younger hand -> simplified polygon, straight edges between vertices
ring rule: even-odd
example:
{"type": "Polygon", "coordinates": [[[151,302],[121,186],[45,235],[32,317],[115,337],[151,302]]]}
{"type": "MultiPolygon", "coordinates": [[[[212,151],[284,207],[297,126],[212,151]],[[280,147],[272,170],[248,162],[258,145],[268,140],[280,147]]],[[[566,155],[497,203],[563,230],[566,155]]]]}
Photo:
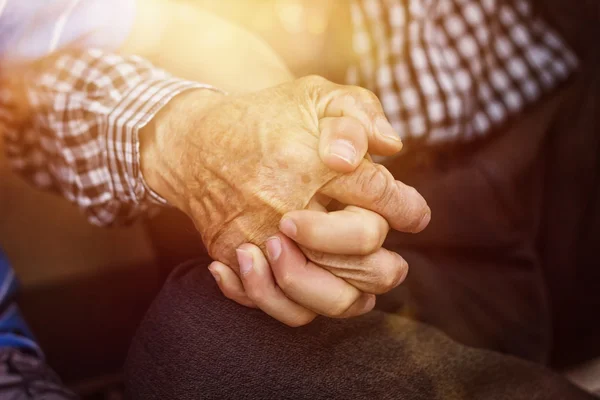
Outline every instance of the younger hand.
{"type": "MultiPolygon", "coordinates": [[[[294,242],[281,233],[268,240],[267,245],[270,266],[258,247],[248,244],[243,245],[237,250],[241,272],[240,276],[225,264],[214,262],[209,268],[225,296],[245,306],[258,308],[287,325],[296,326],[307,324],[318,314],[331,317],[346,318],[363,314],[370,311],[376,303],[374,293],[383,293],[399,285],[406,277],[408,266],[401,256],[380,248],[389,228],[385,220],[374,212],[347,206],[346,210],[329,213],[313,210],[292,212],[297,227],[295,236],[316,251],[324,251],[328,254],[346,254],[344,261],[335,268],[324,269],[306,258],[294,242]]],[[[285,216],[281,225],[287,226],[285,216]]]]}

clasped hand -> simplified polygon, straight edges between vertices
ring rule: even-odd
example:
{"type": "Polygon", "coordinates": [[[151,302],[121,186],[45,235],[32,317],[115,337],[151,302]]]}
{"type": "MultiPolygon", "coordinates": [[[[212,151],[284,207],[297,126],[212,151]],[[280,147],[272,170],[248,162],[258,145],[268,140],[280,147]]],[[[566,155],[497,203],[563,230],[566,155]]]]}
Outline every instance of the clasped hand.
{"type": "Polygon", "coordinates": [[[395,180],[387,169],[370,161],[367,153],[388,156],[400,151],[402,143],[387,120],[375,95],[362,88],[336,85],[320,77],[308,77],[249,94],[227,96],[207,90],[193,90],[179,95],[165,107],[142,134],[141,169],[148,185],[173,205],[185,212],[194,222],[210,255],[216,261],[209,267],[224,294],[242,305],[259,308],[290,326],[305,325],[318,314],[334,317],[350,317],[370,311],[375,303],[375,295],[389,291],[404,280],[408,266],[401,256],[381,247],[390,228],[407,232],[419,232],[429,223],[430,211],[424,199],[415,189],[395,180]],[[343,205],[331,212],[332,202],[343,205]]]}

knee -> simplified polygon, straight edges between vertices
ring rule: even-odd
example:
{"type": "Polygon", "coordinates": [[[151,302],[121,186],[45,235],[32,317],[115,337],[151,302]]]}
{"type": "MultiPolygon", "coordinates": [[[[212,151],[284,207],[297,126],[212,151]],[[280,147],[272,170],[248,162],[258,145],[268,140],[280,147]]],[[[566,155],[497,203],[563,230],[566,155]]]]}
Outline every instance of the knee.
{"type": "Polygon", "coordinates": [[[251,365],[252,351],[249,343],[276,322],[257,310],[245,308],[223,297],[204,263],[190,262],[179,267],[171,274],[141,323],[131,345],[125,367],[126,382],[132,399],[195,399],[202,393],[202,398],[222,398],[224,387],[233,386],[231,380],[240,369],[258,369],[257,365],[251,365]]]}
{"type": "Polygon", "coordinates": [[[205,263],[195,262],[188,262],[176,268],[171,274],[148,310],[132,341],[125,366],[125,372],[128,389],[133,399],[144,399],[187,398],[183,396],[174,396],[175,382],[179,381],[182,371],[188,371],[193,367],[197,379],[201,381],[206,368],[201,365],[205,354],[211,351],[211,344],[216,345],[214,331],[207,328],[219,323],[218,317],[227,313],[220,308],[231,307],[222,296],[218,296],[218,288],[210,276],[205,263]]]}

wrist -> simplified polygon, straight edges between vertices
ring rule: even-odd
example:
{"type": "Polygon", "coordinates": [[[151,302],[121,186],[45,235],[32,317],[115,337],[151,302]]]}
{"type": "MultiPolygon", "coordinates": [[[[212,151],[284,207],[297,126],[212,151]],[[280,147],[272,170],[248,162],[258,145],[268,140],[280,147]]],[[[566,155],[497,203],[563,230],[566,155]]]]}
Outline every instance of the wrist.
{"type": "Polygon", "coordinates": [[[181,159],[178,155],[185,151],[185,142],[183,138],[192,129],[195,136],[202,136],[201,124],[196,124],[208,110],[223,98],[223,93],[210,89],[191,89],[178,95],[169,101],[139,133],[139,151],[140,173],[147,188],[161,197],[169,204],[181,209],[186,208],[181,197],[188,190],[179,172],[186,166],[181,165],[181,159]]]}

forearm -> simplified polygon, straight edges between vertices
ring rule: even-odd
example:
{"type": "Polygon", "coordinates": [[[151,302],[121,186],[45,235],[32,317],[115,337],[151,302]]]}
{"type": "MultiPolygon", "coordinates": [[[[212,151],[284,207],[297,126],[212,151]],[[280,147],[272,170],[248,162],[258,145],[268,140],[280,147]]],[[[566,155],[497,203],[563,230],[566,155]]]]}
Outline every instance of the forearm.
{"type": "Polygon", "coordinates": [[[136,54],[148,59],[156,65],[175,75],[189,80],[205,82],[230,93],[258,90],[291,80],[293,76],[284,63],[271,47],[256,35],[197,6],[168,0],[140,0],[137,5],[136,22],[129,38],[120,50],[125,54],[136,54]]]}

